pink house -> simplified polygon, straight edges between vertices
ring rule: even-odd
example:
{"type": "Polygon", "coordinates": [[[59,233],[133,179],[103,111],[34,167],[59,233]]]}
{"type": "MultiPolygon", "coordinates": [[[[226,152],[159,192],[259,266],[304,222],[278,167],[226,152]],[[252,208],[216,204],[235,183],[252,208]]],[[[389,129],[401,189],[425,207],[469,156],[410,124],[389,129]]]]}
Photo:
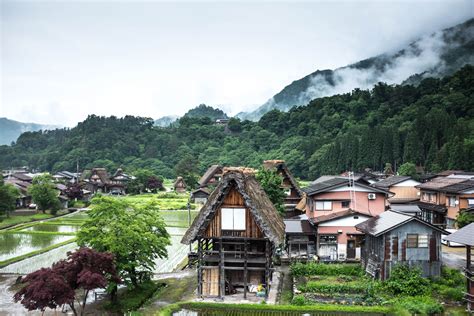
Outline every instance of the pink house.
{"type": "Polygon", "coordinates": [[[391,192],[361,183],[352,181],[344,177],[335,177],[331,178],[325,177],[323,181],[316,180],[312,185],[304,189],[306,197],[298,206],[305,212],[309,220],[317,229],[317,240],[316,244],[317,253],[321,260],[360,260],[360,245],[363,235],[355,229],[356,225],[385,211],[386,200],[391,192]]]}

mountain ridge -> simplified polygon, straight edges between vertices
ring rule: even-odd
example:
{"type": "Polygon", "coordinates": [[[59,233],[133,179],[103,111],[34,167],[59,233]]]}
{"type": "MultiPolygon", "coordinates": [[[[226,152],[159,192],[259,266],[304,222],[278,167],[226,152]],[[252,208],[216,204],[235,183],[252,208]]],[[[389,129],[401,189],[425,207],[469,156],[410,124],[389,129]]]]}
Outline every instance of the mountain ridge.
{"type": "Polygon", "coordinates": [[[275,109],[283,111],[287,111],[295,106],[305,105],[315,98],[349,92],[356,88],[369,89],[379,82],[385,82],[391,84],[417,84],[423,79],[429,77],[439,78],[445,76],[450,75],[465,65],[474,63],[474,18],[460,24],[423,36],[394,53],[386,53],[365,59],[352,64],[334,69],[317,70],[289,84],[258,108],[250,112],[241,112],[236,116],[242,119],[256,120],[269,111],[275,109]]]}
{"type": "Polygon", "coordinates": [[[8,145],[17,140],[17,139],[22,133],[30,131],[49,130],[60,128],[62,127],[58,125],[43,124],[26,122],[22,122],[14,120],[9,119],[5,117],[0,117],[0,145],[8,145]]]}

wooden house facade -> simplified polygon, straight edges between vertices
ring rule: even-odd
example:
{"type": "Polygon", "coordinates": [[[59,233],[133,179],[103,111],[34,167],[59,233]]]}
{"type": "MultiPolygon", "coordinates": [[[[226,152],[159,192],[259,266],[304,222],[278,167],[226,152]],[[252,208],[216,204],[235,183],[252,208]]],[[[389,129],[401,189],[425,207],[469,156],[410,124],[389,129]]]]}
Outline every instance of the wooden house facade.
{"type": "Polygon", "coordinates": [[[244,298],[256,292],[259,287],[264,290],[264,294],[268,296],[273,268],[273,257],[276,252],[276,248],[283,244],[285,229],[283,221],[275,208],[253,175],[239,169],[232,168],[225,171],[222,179],[207,201],[182,239],[182,243],[187,244],[197,242],[198,297],[216,297],[223,298],[227,295],[238,293],[242,293],[244,298]]]}
{"type": "Polygon", "coordinates": [[[301,214],[302,213],[295,208],[301,200],[303,196],[303,192],[300,188],[296,180],[288,168],[284,160],[266,160],[262,163],[265,169],[274,170],[283,178],[282,182],[282,186],[285,191],[285,195],[284,204],[286,212],[285,218],[290,218],[301,214]]]}
{"type": "Polygon", "coordinates": [[[391,269],[398,264],[405,264],[421,268],[424,277],[439,276],[441,272],[442,261],[441,254],[441,234],[450,234],[440,228],[422,220],[415,216],[389,210],[375,217],[356,225],[356,229],[365,234],[365,240],[362,246],[361,262],[366,272],[379,279],[384,280],[388,279],[391,273],[391,269]]]}

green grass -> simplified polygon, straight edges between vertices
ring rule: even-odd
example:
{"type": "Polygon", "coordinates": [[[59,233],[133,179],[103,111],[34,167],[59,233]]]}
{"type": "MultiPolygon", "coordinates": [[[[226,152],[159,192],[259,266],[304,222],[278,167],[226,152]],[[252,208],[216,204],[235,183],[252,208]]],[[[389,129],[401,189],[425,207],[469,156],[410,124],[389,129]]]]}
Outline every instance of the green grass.
{"type": "Polygon", "coordinates": [[[28,258],[44,253],[48,251],[59,247],[76,241],[76,238],[74,238],[69,240],[49,246],[29,253],[19,256],[2,261],[0,261],[0,268],[2,268],[8,265],[28,258]]]}
{"type": "MultiPolygon", "coordinates": [[[[148,203],[153,201],[157,203],[158,207],[162,210],[186,210],[189,197],[189,194],[179,194],[167,192],[167,193],[161,192],[163,193],[151,194],[145,194],[135,195],[121,196],[116,198],[122,199],[129,203],[136,204],[143,204],[148,203]]],[[[196,208],[196,204],[192,203],[190,205],[193,210],[196,208]]]]}
{"type": "Polygon", "coordinates": [[[258,313],[258,311],[285,312],[311,313],[314,312],[335,312],[372,314],[387,314],[392,310],[388,307],[374,306],[353,306],[343,305],[323,304],[307,306],[281,305],[251,304],[235,304],[219,303],[197,302],[185,302],[167,306],[167,307],[160,311],[159,316],[170,316],[175,311],[177,311],[182,308],[194,310],[202,310],[209,311],[207,310],[221,311],[224,313],[227,311],[245,311],[258,313]]]}
{"type": "Polygon", "coordinates": [[[50,214],[46,214],[38,213],[39,214],[25,215],[12,215],[8,218],[4,217],[1,220],[0,225],[0,229],[7,228],[16,225],[29,222],[51,218],[55,217],[54,216],[50,214]]]}
{"type": "Polygon", "coordinates": [[[104,305],[105,309],[122,314],[125,314],[131,311],[137,310],[159,290],[166,285],[163,283],[157,283],[152,281],[148,281],[143,283],[138,287],[133,289],[127,289],[123,291],[118,293],[118,301],[115,305],[109,302],[104,305]]]}

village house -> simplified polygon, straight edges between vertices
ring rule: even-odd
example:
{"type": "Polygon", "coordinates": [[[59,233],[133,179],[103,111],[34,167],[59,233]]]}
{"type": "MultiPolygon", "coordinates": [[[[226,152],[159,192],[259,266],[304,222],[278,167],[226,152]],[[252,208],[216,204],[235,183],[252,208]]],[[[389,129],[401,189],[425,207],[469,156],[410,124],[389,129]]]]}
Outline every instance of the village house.
{"type": "Polygon", "coordinates": [[[82,173],[81,182],[85,183],[84,184],[84,188],[88,191],[92,192],[92,194],[101,193],[107,193],[108,191],[107,185],[110,181],[109,176],[105,168],[93,168],[91,171],[87,170],[82,173]]]}
{"type": "Polygon", "coordinates": [[[420,185],[421,183],[413,179],[409,176],[392,176],[377,182],[373,183],[372,186],[394,193],[394,195],[387,199],[388,204],[399,204],[410,203],[419,200],[420,191],[416,186],[420,185]]]}
{"type": "Polygon", "coordinates": [[[418,266],[422,271],[423,277],[440,276],[442,263],[441,256],[441,234],[449,235],[449,233],[436,226],[422,220],[415,216],[389,210],[356,225],[356,229],[365,234],[365,239],[362,248],[361,262],[366,272],[378,279],[385,280],[390,277],[391,269],[398,264],[407,264],[410,266],[418,266]]]}
{"type": "Polygon", "coordinates": [[[273,267],[273,260],[278,248],[283,244],[285,230],[283,220],[254,176],[253,169],[237,168],[225,168],[223,177],[183,237],[182,243],[187,244],[197,242],[198,297],[216,297],[223,298],[228,294],[246,299],[268,296],[271,286],[273,267]]]}
{"type": "Polygon", "coordinates": [[[474,207],[474,180],[463,178],[465,177],[451,177],[438,177],[417,186],[420,191],[420,200],[418,204],[422,211],[422,218],[426,221],[438,226],[450,228],[454,228],[457,215],[462,211],[474,207]]]}
{"type": "Polygon", "coordinates": [[[282,187],[285,192],[284,206],[286,211],[285,217],[288,218],[301,214],[301,212],[295,209],[297,205],[303,197],[303,192],[299,187],[298,183],[289,170],[284,160],[265,160],[263,163],[263,167],[268,170],[274,170],[283,178],[282,183],[282,187]]]}
{"type": "Polygon", "coordinates": [[[67,183],[77,183],[79,179],[80,174],[67,171],[61,171],[56,173],[51,177],[57,181],[59,181],[67,183]]]}
{"type": "Polygon", "coordinates": [[[202,204],[206,203],[210,193],[209,189],[206,187],[201,187],[191,192],[191,202],[195,203],[199,203],[202,204]]]}
{"type": "Polygon", "coordinates": [[[316,254],[317,236],[317,231],[313,225],[309,220],[306,214],[302,214],[291,218],[284,219],[285,229],[285,244],[286,254],[282,255],[282,260],[287,258],[290,260],[312,260],[316,254]]]}
{"type": "Polygon", "coordinates": [[[219,182],[222,176],[223,171],[223,167],[219,165],[211,165],[213,166],[209,167],[199,181],[198,180],[199,187],[203,187],[214,186],[219,182]]]}
{"type": "Polygon", "coordinates": [[[353,181],[344,177],[326,177],[324,181],[317,181],[303,190],[306,194],[296,208],[304,211],[309,220],[317,229],[317,254],[321,260],[360,260],[360,244],[363,237],[355,228],[356,225],[371,217],[375,216],[385,211],[385,201],[391,192],[353,181]]]}
{"type": "Polygon", "coordinates": [[[173,185],[175,192],[180,193],[185,193],[186,191],[187,186],[183,178],[184,177],[178,176],[173,185]]]}

